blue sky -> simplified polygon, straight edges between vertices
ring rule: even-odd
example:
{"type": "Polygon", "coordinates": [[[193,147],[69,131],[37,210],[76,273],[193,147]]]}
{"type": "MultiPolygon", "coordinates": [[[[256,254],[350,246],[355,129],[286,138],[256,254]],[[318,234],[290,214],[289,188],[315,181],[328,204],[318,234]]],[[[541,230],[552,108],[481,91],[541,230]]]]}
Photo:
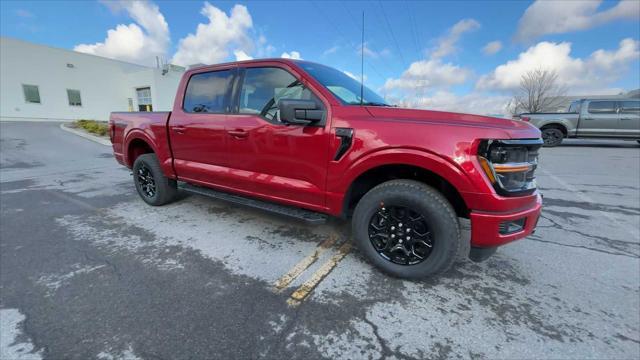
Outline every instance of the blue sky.
{"type": "Polygon", "coordinates": [[[468,110],[472,107],[485,107],[485,112],[498,111],[515,86],[522,72],[535,67],[549,68],[558,72],[560,81],[573,93],[613,93],[640,87],[640,63],[638,57],[638,42],[640,38],[640,2],[596,1],[583,2],[574,0],[536,3],[524,1],[346,1],[342,2],[316,1],[259,1],[247,2],[159,1],[142,3],[85,1],[1,1],[0,34],[37,43],[152,65],[156,54],[182,64],[234,60],[238,57],[279,57],[286,53],[330,65],[358,76],[360,72],[360,37],[361,15],[365,11],[365,72],[367,85],[398,102],[413,106],[468,110]],[[191,34],[191,44],[182,45],[183,40],[191,34]],[[107,32],[111,29],[115,33],[111,41],[107,32]],[[491,51],[484,48],[492,42],[491,51]]]}

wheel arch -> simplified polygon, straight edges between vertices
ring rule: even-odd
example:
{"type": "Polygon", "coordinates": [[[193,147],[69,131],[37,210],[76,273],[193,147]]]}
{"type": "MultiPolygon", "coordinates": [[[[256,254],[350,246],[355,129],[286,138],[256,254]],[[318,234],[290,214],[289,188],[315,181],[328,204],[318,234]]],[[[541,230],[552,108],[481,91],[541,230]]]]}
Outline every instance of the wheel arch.
{"type": "Polygon", "coordinates": [[[561,130],[565,138],[568,137],[568,129],[567,125],[566,125],[561,122],[550,122],[541,126],[540,129],[542,132],[544,129],[551,128],[557,128],[561,130]]]}
{"type": "Polygon", "coordinates": [[[354,165],[346,178],[351,179],[345,187],[341,207],[343,216],[348,217],[357,203],[367,191],[381,183],[395,179],[409,179],[416,180],[431,186],[444,195],[454,208],[458,216],[468,217],[470,211],[462,193],[471,191],[471,184],[461,169],[434,154],[428,154],[421,151],[411,150],[403,151],[402,153],[398,152],[389,154],[379,154],[376,159],[371,158],[364,163],[354,165]]]}
{"type": "Polygon", "coordinates": [[[133,165],[138,156],[147,153],[157,153],[155,147],[151,144],[153,144],[144,134],[140,132],[135,131],[128,134],[125,144],[124,150],[125,158],[125,163],[130,169],[133,165]]]}

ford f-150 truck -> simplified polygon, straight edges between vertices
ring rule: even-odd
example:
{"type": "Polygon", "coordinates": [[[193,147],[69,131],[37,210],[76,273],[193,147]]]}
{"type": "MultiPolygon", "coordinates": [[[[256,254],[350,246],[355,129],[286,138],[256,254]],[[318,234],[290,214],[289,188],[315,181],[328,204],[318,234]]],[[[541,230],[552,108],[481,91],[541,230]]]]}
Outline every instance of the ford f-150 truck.
{"type": "Polygon", "coordinates": [[[116,161],[132,169],[136,190],[146,203],[156,206],[173,201],[179,190],[215,197],[315,222],[330,216],[351,219],[353,239],[363,254],[375,265],[393,276],[419,278],[444,272],[461,255],[479,261],[491,256],[496,247],[527,236],[534,231],[542,207],[542,199],[536,188],[534,177],[541,140],[540,131],[526,122],[455,113],[395,108],[386,104],[384,99],[340,71],[316,63],[284,59],[246,61],[199,67],[186,71],[180,83],[172,112],[114,112],[110,118],[110,134],[116,161]],[[470,218],[470,236],[463,238],[458,218],[470,218]]]}
{"type": "Polygon", "coordinates": [[[520,119],[529,122],[541,130],[544,146],[551,147],[559,145],[564,138],[608,138],[632,140],[637,140],[640,144],[640,99],[583,99],[572,102],[567,112],[561,113],[528,113],[520,114],[520,119]]]}

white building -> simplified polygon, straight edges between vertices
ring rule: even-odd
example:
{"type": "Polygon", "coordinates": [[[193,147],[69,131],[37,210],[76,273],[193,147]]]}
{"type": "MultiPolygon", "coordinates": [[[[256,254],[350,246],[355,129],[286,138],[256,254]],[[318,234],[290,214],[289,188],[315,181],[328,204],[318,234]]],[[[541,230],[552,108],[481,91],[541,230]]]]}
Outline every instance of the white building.
{"type": "Polygon", "coordinates": [[[84,119],[107,120],[111,111],[171,111],[177,87],[184,68],[172,65],[161,68],[153,68],[63,49],[54,48],[5,37],[0,37],[0,119],[7,120],[40,119],[45,120],[71,120],[84,119]]]}

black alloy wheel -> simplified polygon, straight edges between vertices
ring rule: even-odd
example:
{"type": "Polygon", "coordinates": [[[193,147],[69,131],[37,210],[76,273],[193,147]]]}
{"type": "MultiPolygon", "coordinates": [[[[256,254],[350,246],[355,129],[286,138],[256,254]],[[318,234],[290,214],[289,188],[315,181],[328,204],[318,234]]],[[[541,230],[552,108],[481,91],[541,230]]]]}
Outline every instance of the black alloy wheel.
{"type": "Polygon", "coordinates": [[[166,204],[175,200],[178,192],[176,180],[172,179],[166,177],[162,170],[159,162],[155,154],[151,153],[147,153],[139,156],[135,159],[132,169],[134,183],[137,191],[141,198],[148,204],[154,206],[160,206],[166,204]]]}
{"type": "Polygon", "coordinates": [[[139,184],[142,191],[142,194],[148,198],[153,198],[156,194],[156,184],[152,173],[148,167],[143,163],[139,167],[136,176],[136,180],[139,184]]]}
{"type": "Polygon", "coordinates": [[[371,217],[369,225],[369,239],[371,243],[380,256],[387,260],[400,265],[414,265],[422,262],[430,255],[434,242],[431,232],[424,216],[417,212],[409,208],[402,206],[387,206],[381,205],[378,211],[371,217]]]}
{"type": "Polygon", "coordinates": [[[358,202],[353,212],[352,225],[353,239],[361,253],[374,265],[390,275],[407,279],[419,279],[443,273],[450,268],[459,256],[467,257],[466,243],[461,240],[461,233],[455,210],[443,195],[435,189],[418,181],[406,179],[397,179],[384,182],[369,190],[358,202]]]}

